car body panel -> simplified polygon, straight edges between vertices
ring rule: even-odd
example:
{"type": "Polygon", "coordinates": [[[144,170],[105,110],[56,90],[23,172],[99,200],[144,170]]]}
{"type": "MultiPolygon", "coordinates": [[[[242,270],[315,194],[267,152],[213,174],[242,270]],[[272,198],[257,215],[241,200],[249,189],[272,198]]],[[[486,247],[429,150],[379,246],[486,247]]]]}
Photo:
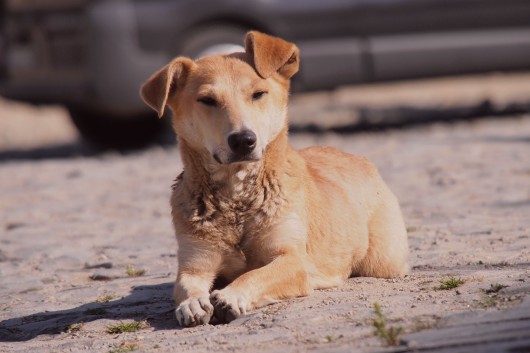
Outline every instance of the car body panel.
{"type": "Polygon", "coordinates": [[[328,89],[347,84],[502,70],[522,70],[530,68],[530,1],[522,0],[252,0],[158,0],[74,1],[44,0],[37,5],[9,9],[3,18],[7,25],[2,34],[7,46],[0,63],[4,62],[5,77],[0,79],[0,94],[14,98],[96,106],[100,109],[127,114],[145,109],[136,92],[140,83],[174,56],[182,54],[183,43],[195,31],[221,25],[261,30],[297,43],[301,50],[301,69],[294,82],[295,89],[328,89]],[[42,27],[41,35],[25,46],[15,43],[16,37],[35,24],[42,27]],[[35,45],[45,54],[38,57],[34,50],[35,45]],[[63,65],[60,60],[55,63],[54,56],[67,58],[63,65]]]}

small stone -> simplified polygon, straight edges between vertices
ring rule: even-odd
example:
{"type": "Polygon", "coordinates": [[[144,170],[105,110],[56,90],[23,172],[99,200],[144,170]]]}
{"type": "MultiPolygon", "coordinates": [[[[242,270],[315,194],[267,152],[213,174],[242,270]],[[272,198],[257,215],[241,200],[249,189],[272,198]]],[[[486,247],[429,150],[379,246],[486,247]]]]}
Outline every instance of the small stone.
{"type": "Polygon", "coordinates": [[[94,274],[89,277],[89,278],[94,281],[111,281],[112,279],[113,278],[105,275],[95,274],[94,274]]]}
{"type": "Polygon", "coordinates": [[[418,345],[419,344],[415,341],[409,341],[408,343],[407,341],[407,346],[410,348],[416,348],[418,345]]]}

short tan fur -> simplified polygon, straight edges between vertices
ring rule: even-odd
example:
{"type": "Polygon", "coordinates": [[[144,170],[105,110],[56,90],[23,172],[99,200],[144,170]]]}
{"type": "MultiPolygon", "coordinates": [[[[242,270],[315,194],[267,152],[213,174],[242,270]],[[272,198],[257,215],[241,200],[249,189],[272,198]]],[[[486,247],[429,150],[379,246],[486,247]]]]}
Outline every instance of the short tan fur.
{"type": "Polygon", "coordinates": [[[299,69],[299,50],[294,44],[259,32],[248,32],[245,41],[245,53],[208,56],[195,61],[184,57],[177,58],[152,76],[140,89],[145,102],[162,116],[167,105],[173,111],[173,126],[179,138],[179,146],[185,168],[175,183],[171,198],[172,216],[178,242],[178,273],[174,292],[177,305],[176,316],[181,326],[190,326],[209,323],[214,315],[220,322],[228,322],[253,309],[287,298],[310,295],[313,290],[338,286],[350,276],[397,277],[407,273],[408,244],[406,231],[398,202],[373,165],[365,158],[345,153],[329,147],[313,147],[298,151],[289,146],[287,128],[287,109],[290,79],[299,69]],[[215,278],[222,278],[230,282],[225,288],[212,290],[215,278]]]}

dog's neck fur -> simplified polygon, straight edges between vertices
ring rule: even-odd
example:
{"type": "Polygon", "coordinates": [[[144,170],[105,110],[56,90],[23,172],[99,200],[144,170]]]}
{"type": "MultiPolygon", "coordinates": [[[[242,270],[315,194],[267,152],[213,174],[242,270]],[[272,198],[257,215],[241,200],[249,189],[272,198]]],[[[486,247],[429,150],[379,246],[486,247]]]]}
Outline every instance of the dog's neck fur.
{"type": "Polygon", "coordinates": [[[199,151],[195,149],[187,142],[183,138],[179,142],[180,150],[184,166],[184,171],[183,180],[186,185],[192,188],[202,187],[206,192],[217,193],[221,192],[226,197],[232,197],[236,198],[252,190],[247,189],[260,185],[263,178],[271,176],[275,170],[281,169],[286,160],[286,155],[287,151],[290,147],[288,143],[287,127],[285,127],[267,147],[261,160],[254,162],[243,163],[221,164],[214,162],[207,152],[199,151]]]}
{"type": "Polygon", "coordinates": [[[226,249],[237,249],[247,234],[254,234],[270,226],[282,211],[285,201],[283,185],[293,171],[286,164],[296,163],[297,156],[288,144],[287,135],[287,127],[267,146],[261,161],[226,165],[214,165],[209,156],[194,149],[183,138],[179,143],[185,169],[174,186],[174,194],[173,215],[182,219],[189,227],[186,231],[195,236],[216,244],[225,244],[226,249]]]}

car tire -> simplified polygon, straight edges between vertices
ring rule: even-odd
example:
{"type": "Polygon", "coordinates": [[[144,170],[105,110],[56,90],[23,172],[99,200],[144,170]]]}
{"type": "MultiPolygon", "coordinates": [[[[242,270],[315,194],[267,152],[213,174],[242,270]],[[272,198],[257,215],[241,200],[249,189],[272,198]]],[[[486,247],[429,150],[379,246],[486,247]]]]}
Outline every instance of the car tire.
{"type": "Polygon", "coordinates": [[[172,143],[174,140],[170,133],[170,124],[166,121],[169,119],[159,119],[155,113],[150,112],[123,116],[102,111],[98,111],[91,109],[75,107],[69,107],[70,117],[84,140],[96,148],[105,149],[136,149],[144,147],[152,143],[172,143]]]}

